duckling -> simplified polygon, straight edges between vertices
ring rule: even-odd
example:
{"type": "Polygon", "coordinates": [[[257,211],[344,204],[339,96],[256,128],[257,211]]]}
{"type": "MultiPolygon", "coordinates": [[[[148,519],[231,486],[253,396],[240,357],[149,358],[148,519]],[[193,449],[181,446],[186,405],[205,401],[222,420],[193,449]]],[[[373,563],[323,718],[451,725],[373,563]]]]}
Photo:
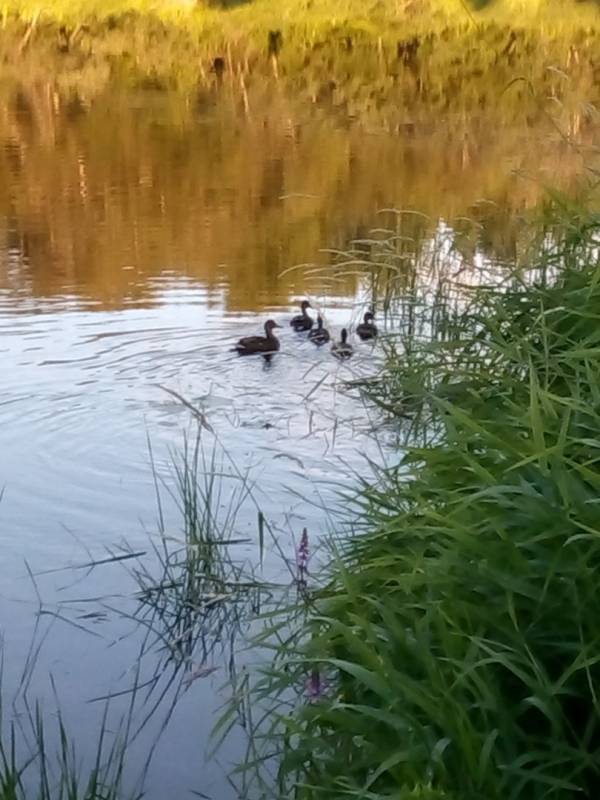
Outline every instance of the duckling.
{"type": "Polygon", "coordinates": [[[361,340],[365,341],[376,338],[378,334],[378,330],[373,321],[375,315],[371,312],[365,313],[363,322],[357,326],[356,331],[361,340]]]}
{"type": "Polygon", "coordinates": [[[271,354],[279,350],[280,346],[280,342],[273,332],[274,328],[282,327],[274,321],[270,319],[264,323],[265,336],[252,336],[241,338],[233,350],[237,351],[239,355],[264,354],[271,354]]]}
{"type": "Polygon", "coordinates": [[[294,328],[295,331],[299,332],[311,330],[313,323],[313,318],[308,315],[307,309],[312,307],[309,301],[305,300],[301,303],[302,313],[292,318],[289,325],[294,328]]]}
{"type": "Polygon", "coordinates": [[[330,335],[328,330],[323,327],[323,319],[319,314],[317,317],[317,328],[310,331],[308,335],[308,339],[318,346],[320,346],[326,343],[330,340],[330,335]]]}
{"type": "Polygon", "coordinates": [[[347,338],[348,334],[345,328],[341,330],[341,341],[332,343],[331,351],[334,356],[340,359],[345,359],[351,357],[353,353],[353,346],[347,342],[347,338]]]}

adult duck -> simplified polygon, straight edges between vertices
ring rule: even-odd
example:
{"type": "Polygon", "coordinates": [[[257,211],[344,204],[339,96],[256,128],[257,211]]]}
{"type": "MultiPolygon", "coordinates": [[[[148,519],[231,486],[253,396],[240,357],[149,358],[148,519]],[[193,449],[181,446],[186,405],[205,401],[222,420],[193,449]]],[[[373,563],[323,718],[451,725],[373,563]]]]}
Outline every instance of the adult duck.
{"type": "Polygon", "coordinates": [[[323,319],[319,314],[317,317],[317,328],[310,331],[308,337],[308,339],[318,346],[325,344],[330,341],[330,335],[328,330],[323,325],[323,319]]]}
{"type": "Polygon", "coordinates": [[[340,342],[334,342],[331,348],[331,351],[334,356],[340,359],[346,359],[352,356],[353,352],[353,346],[347,342],[347,338],[348,334],[345,328],[341,330],[341,337],[340,342]]]}
{"type": "Polygon", "coordinates": [[[301,309],[302,313],[292,318],[289,325],[294,328],[295,331],[299,332],[311,330],[313,326],[313,318],[307,313],[307,309],[312,307],[309,301],[305,300],[301,303],[301,309]]]}
{"type": "Polygon", "coordinates": [[[265,336],[252,336],[241,338],[233,349],[241,355],[261,354],[266,355],[272,354],[280,349],[280,342],[273,332],[273,329],[282,327],[271,319],[266,321],[264,326],[265,336]]]}
{"type": "Polygon", "coordinates": [[[371,340],[377,337],[378,331],[376,326],[373,321],[375,315],[371,312],[366,312],[364,316],[363,322],[357,326],[356,331],[361,340],[365,341],[367,340],[371,340]]]}

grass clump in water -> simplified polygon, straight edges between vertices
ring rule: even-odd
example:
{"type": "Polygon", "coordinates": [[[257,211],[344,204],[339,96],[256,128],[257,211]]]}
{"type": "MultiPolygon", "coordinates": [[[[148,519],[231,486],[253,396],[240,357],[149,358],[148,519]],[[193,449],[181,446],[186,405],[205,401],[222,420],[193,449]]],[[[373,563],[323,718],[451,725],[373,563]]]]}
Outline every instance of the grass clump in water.
{"type": "MultiPolygon", "coordinates": [[[[319,687],[279,715],[265,736],[279,758],[280,797],[294,787],[296,798],[383,798],[537,800],[542,798],[597,797],[600,787],[600,710],[596,693],[600,678],[600,510],[600,370],[600,262],[598,256],[599,218],[579,215],[564,227],[560,241],[546,237],[534,267],[492,287],[475,290],[453,322],[452,335],[414,342],[409,369],[414,384],[415,364],[421,363],[422,404],[432,436],[408,450],[400,463],[360,497],[354,536],[341,538],[306,626],[280,646],[275,666],[263,676],[256,698],[282,705],[293,687],[319,687]]],[[[390,361],[384,379],[401,391],[403,364],[400,350],[390,361]]]]}
{"type": "MultiPolygon", "coordinates": [[[[134,616],[149,630],[143,653],[158,646],[162,654],[156,676],[157,681],[169,665],[183,678],[182,690],[199,676],[208,675],[217,668],[211,663],[220,655],[233,670],[237,638],[259,611],[266,584],[257,577],[248,554],[252,540],[237,533],[238,513],[252,491],[248,477],[239,471],[227,469],[224,455],[218,457],[216,445],[209,450],[204,446],[200,428],[193,439],[185,438],[183,451],[173,459],[175,490],[169,491],[183,522],[181,531],[175,534],[169,530],[164,520],[157,476],[157,496],[160,515],[158,540],[153,541],[153,558],[150,564],[139,558],[132,572],[138,591],[139,606],[134,616]]],[[[259,543],[262,562],[263,543],[259,543]]]]}
{"type": "Polygon", "coordinates": [[[128,781],[125,777],[125,756],[129,741],[129,720],[118,726],[116,733],[109,720],[107,705],[94,741],[91,756],[83,763],[76,741],[69,731],[59,708],[55,725],[46,724],[40,704],[31,709],[28,704],[23,718],[5,727],[0,736],[0,800],[138,800],[144,795],[141,789],[127,787],[128,781]]]}

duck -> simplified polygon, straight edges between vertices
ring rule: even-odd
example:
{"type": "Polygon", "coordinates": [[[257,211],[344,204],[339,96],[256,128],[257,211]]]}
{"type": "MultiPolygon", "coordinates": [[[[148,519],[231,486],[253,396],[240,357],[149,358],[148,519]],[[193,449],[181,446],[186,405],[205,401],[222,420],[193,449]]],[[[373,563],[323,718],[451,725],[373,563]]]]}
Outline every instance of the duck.
{"type": "Polygon", "coordinates": [[[340,359],[345,359],[351,357],[353,353],[353,346],[347,342],[347,338],[348,334],[347,329],[343,328],[341,332],[341,338],[340,342],[335,342],[332,344],[331,351],[334,356],[340,359]]]}
{"type": "Polygon", "coordinates": [[[252,336],[241,338],[233,349],[241,355],[263,354],[269,355],[279,350],[280,346],[280,342],[273,332],[273,329],[282,327],[273,320],[269,319],[264,323],[265,336],[252,336]]]}
{"type": "Polygon", "coordinates": [[[289,325],[294,328],[295,331],[300,332],[310,330],[313,326],[313,318],[308,315],[307,309],[312,307],[309,301],[305,300],[301,303],[302,313],[292,318],[289,325]]]}
{"type": "Polygon", "coordinates": [[[376,338],[378,334],[378,330],[373,321],[374,317],[373,312],[368,311],[364,316],[363,322],[357,326],[356,331],[361,340],[365,341],[376,338]]]}
{"type": "Polygon", "coordinates": [[[308,339],[318,346],[325,344],[330,340],[330,335],[328,330],[323,327],[323,319],[319,314],[317,317],[317,328],[312,330],[309,332],[308,339]]]}

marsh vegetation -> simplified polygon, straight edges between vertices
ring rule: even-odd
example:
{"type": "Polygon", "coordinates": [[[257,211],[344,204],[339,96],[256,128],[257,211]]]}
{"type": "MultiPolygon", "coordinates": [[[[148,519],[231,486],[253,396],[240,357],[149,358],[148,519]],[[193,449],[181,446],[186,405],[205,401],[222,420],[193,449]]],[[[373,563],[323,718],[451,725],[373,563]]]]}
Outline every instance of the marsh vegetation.
{"type": "MultiPolygon", "coordinates": [[[[265,761],[251,761],[249,771],[272,768],[274,758],[279,796],[324,797],[563,797],[576,793],[593,798],[600,780],[597,756],[598,719],[595,692],[598,640],[596,603],[598,516],[596,510],[597,470],[598,238],[598,216],[561,201],[538,226],[535,241],[520,269],[499,271],[474,288],[461,280],[464,264],[454,272],[422,271],[414,286],[395,297],[404,310],[402,330],[387,340],[387,361],[379,377],[361,387],[384,412],[407,450],[355,496],[353,512],[331,540],[329,566],[317,573],[301,610],[283,610],[296,634],[281,638],[279,626],[269,621],[263,634],[277,642],[275,662],[249,692],[256,705],[270,710],[254,733],[265,761]]],[[[388,238],[384,245],[393,269],[395,243],[388,238]]]]}
{"type": "Polygon", "coordinates": [[[229,798],[380,798],[540,800],[598,793],[597,587],[598,266],[598,8],[591,4],[382,3],[346,0],[178,4],[57,2],[48,7],[7,0],[0,23],[0,411],[3,635],[0,800],[90,800],[193,795],[229,798]],[[347,328],[354,356],[338,361],[289,329],[289,319],[306,296],[336,342],[347,328]],[[267,318],[281,323],[281,349],[269,365],[229,353],[233,343],[259,330],[267,318]],[[360,341],[356,326],[370,307],[376,312],[377,342],[360,341]]]}

